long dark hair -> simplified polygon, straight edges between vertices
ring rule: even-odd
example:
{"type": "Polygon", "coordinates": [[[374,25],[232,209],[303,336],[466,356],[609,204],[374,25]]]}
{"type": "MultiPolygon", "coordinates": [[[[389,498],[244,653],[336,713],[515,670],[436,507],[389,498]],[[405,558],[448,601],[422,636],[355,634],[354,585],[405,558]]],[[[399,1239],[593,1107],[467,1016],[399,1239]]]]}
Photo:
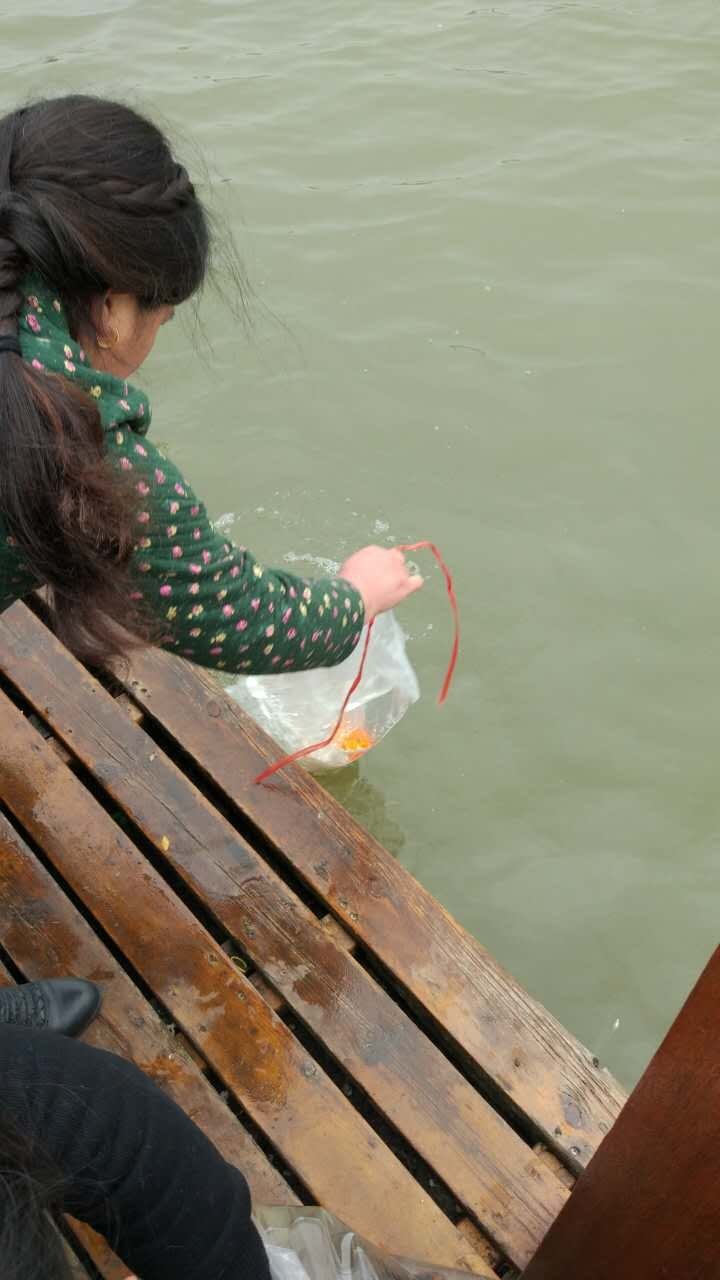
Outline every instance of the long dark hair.
{"type": "Polygon", "coordinates": [[[27,1137],[0,1114],[0,1274],[4,1280],[72,1280],[71,1269],[58,1232],[50,1216],[57,1210],[62,1197],[62,1179],[43,1153],[35,1149],[27,1137]]]}
{"type": "MultiPolygon", "coordinates": [[[[176,162],[166,138],[153,124],[125,105],[86,96],[75,95],[33,103],[0,119],[0,335],[16,335],[23,276],[34,269],[60,294],[73,324],[88,316],[90,301],[110,289],[136,296],[144,307],[183,302],[199,289],[207,272],[210,241],[206,214],[185,169],[176,162]]],[[[131,492],[107,461],[100,418],[93,400],[64,377],[37,371],[13,353],[0,357],[0,516],[38,581],[48,586],[58,635],[80,657],[93,663],[125,652],[143,631],[142,619],[128,615],[128,566],[134,543],[134,500],[131,492]]]]}

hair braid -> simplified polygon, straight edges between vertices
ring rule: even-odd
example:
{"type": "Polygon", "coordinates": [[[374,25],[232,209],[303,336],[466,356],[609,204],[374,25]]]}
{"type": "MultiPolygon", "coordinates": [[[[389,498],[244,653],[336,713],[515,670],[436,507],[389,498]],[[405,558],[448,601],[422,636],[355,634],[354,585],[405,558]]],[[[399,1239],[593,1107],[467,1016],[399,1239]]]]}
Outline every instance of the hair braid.
{"type": "MultiPolygon", "coordinates": [[[[82,168],[74,171],[72,179],[74,188],[89,201],[106,206],[115,204],[131,214],[165,216],[182,208],[196,199],[195,189],[184,167],[178,165],[174,174],[169,178],[152,179],[141,185],[129,178],[118,175],[102,175],[97,172],[82,168]]],[[[26,190],[50,194],[54,188],[64,185],[67,181],[67,173],[60,166],[47,165],[35,168],[26,180],[26,190]]]]}

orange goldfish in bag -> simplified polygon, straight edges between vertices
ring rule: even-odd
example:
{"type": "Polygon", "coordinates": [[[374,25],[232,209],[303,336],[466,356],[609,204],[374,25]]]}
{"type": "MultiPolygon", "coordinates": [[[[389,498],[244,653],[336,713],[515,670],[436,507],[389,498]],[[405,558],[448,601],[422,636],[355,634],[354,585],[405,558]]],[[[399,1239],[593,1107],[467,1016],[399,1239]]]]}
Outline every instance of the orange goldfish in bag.
{"type": "Polygon", "coordinates": [[[364,725],[353,725],[347,717],[341,723],[333,741],[348,755],[348,762],[353,762],[358,759],[375,745],[376,740],[364,725]]]}

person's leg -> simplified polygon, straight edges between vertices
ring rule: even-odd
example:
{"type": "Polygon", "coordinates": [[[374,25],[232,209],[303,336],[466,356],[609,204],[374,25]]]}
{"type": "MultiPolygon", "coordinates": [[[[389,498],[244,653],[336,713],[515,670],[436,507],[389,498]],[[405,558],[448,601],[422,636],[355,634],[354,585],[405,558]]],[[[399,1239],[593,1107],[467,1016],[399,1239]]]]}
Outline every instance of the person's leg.
{"type": "MultiPolygon", "coordinates": [[[[84,1042],[19,1027],[0,1027],[0,1152],[3,1122],[24,1137],[25,1145],[51,1163],[56,1207],[89,1224],[108,1240],[132,1274],[146,1280],[271,1280],[268,1258],[251,1216],[250,1188],[240,1170],[228,1164],[204,1133],[161,1088],[128,1061],[84,1042]]],[[[2,1172],[14,1166],[0,1162],[0,1226],[2,1222],[2,1172]]],[[[27,1171],[42,1181],[44,1175],[26,1158],[27,1171]]],[[[1,1258],[0,1273],[5,1277],[5,1257],[1,1258]]]]}
{"type": "Polygon", "coordinates": [[[99,1011],[102,999],[100,989],[93,983],[82,979],[62,978],[22,984],[15,986],[0,987],[0,1025],[11,1025],[58,1032],[67,1036],[78,1036],[84,1031],[99,1011]]]}

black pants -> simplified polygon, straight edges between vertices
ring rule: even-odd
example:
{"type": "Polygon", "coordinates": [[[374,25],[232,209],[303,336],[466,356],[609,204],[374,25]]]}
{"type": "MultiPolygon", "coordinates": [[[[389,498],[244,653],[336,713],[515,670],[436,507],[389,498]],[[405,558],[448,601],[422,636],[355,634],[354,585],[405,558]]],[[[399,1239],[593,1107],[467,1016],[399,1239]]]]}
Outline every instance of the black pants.
{"type": "MultiPolygon", "coordinates": [[[[269,1280],[268,1260],[251,1218],[250,1193],[244,1176],[224,1160],[195,1124],[139,1070],[119,1057],[52,1033],[0,1025],[0,1105],[4,1122],[9,1122],[36,1147],[38,1170],[47,1167],[47,1156],[64,1179],[57,1205],[99,1231],[143,1280],[269,1280]]],[[[7,1167],[0,1150],[0,1170],[7,1167]]]]}

